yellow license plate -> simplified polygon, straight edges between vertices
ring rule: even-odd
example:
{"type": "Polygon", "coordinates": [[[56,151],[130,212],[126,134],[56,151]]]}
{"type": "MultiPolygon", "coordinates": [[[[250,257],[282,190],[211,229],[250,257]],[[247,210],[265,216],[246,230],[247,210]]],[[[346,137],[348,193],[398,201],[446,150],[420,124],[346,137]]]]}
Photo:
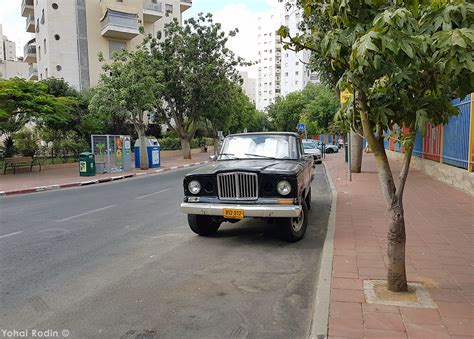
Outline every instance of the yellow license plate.
{"type": "Polygon", "coordinates": [[[222,215],[226,218],[233,219],[243,219],[244,217],[244,211],[240,209],[228,209],[224,208],[223,213],[224,211],[224,215],[222,215]]]}

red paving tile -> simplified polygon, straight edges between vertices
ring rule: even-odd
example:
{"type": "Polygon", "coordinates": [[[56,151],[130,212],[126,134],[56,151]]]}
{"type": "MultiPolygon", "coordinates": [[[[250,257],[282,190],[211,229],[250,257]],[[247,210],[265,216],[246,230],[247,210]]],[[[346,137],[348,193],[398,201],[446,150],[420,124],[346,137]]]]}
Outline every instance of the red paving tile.
{"type": "Polygon", "coordinates": [[[405,328],[401,317],[399,314],[391,313],[366,312],[365,312],[364,312],[363,316],[364,320],[364,325],[366,329],[379,329],[384,330],[405,332],[405,328]]]}
{"type": "Polygon", "coordinates": [[[473,319],[461,319],[451,318],[447,318],[445,319],[444,320],[446,325],[448,329],[448,333],[451,335],[455,335],[464,336],[474,337],[474,328],[473,319]]]}
{"type": "MultiPolygon", "coordinates": [[[[329,320],[329,336],[380,338],[448,338],[452,336],[473,336],[472,327],[474,320],[474,252],[472,244],[474,240],[474,208],[474,198],[443,183],[435,180],[416,170],[410,170],[404,200],[407,238],[406,255],[406,268],[409,281],[423,282],[428,288],[438,309],[428,309],[371,304],[365,303],[363,295],[357,293],[362,279],[386,279],[387,245],[386,235],[388,224],[386,209],[372,155],[364,154],[362,174],[353,174],[353,182],[347,181],[347,167],[343,162],[343,153],[326,157],[325,162],[338,192],[334,249],[334,267],[331,290],[331,307],[334,318],[329,320]],[[357,313],[361,304],[365,331],[362,335],[357,313]],[[343,324],[341,318],[344,311],[353,318],[349,324],[343,324]],[[358,273],[352,272],[355,264],[358,273]]],[[[390,161],[396,179],[400,169],[399,162],[390,161]]]]}

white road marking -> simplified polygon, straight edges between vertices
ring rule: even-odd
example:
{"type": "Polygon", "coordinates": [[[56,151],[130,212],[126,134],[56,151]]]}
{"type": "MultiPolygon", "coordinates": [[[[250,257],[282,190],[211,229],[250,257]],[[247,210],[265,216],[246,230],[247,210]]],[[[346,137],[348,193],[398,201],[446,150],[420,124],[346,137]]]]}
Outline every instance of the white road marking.
{"type": "Polygon", "coordinates": [[[170,190],[172,188],[170,188],[156,192],[146,195],[135,198],[137,200],[139,200],[145,198],[161,193],[165,192],[170,190]]]}
{"type": "Polygon", "coordinates": [[[60,222],[70,220],[79,217],[83,216],[100,211],[111,208],[117,206],[115,205],[111,205],[109,206],[108,206],[94,210],[83,213],[59,220],[55,221],[58,222],[60,222]]]}
{"type": "Polygon", "coordinates": [[[22,231],[19,231],[11,233],[4,235],[0,236],[0,238],[3,238],[13,236],[24,232],[22,231]]]}

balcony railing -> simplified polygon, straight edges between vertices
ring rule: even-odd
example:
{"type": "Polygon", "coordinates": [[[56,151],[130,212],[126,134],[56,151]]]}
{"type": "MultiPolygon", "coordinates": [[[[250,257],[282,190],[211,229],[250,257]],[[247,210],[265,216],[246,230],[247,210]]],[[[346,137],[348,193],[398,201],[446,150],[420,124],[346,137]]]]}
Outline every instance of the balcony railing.
{"type": "Polygon", "coordinates": [[[192,0],[180,0],[180,8],[181,12],[183,12],[190,8],[192,5],[192,0]]]}
{"type": "Polygon", "coordinates": [[[29,67],[28,80],[37,80],[38,78],[38,73],[37,66],[35,65],[30,65],[29,67]]]}
{"type": "Polygon", "coordinates": [[[23,0],[21,6],[21,15],[25,17],[34,11],[34,5],[33,0],[23,0]]]}
{"type": "Polygon", "coordinates": [[[138,23],[138,18],[136,14],[131,14],[108,9],[106,14],[102,22],[102,36],[110,37],[114,38],[131,39],[139,34],[138,23]]]}
{"type": "Polygon", "coordinates": [[[158,20],[163,17],[163,4],[164,3],[151,0],[144,0],[143,3],[143,18],[145,22],[154,22],[158,20]]]}
{"type": "Polygon", "coordinates": [[[32,33],[34,33],[35,29],[35,19],[33,14],[29,14],[27,18],[26,19],[26,31],[32,33]]]}
{"type": "Polygon", "coordinates": [[[24,48],[24,55],[26,56],[28,54],[34,54],[38,53],[36,51],[36,45],[26,45],[24,48]]]}

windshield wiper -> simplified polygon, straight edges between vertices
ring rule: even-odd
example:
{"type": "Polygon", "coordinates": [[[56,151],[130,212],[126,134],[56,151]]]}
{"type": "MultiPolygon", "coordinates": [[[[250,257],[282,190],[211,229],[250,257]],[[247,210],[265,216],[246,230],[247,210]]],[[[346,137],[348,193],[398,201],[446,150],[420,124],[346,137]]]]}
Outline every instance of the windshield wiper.
{"type": "Polygon", "coordinates": [[[226,156],[230,156],[236,159],[238,159],[238,157],[231,153],[220,153],[219,156],[223,155],[226,156]]]}
{"type": "Polygon", "coordinates": [[[255,154],[245,153],[245,155],[250,156],[254,156],[263,158],[268,159],[276,160],[276,158],[275,157],[271,157],[263,155],[255,154]]]}

